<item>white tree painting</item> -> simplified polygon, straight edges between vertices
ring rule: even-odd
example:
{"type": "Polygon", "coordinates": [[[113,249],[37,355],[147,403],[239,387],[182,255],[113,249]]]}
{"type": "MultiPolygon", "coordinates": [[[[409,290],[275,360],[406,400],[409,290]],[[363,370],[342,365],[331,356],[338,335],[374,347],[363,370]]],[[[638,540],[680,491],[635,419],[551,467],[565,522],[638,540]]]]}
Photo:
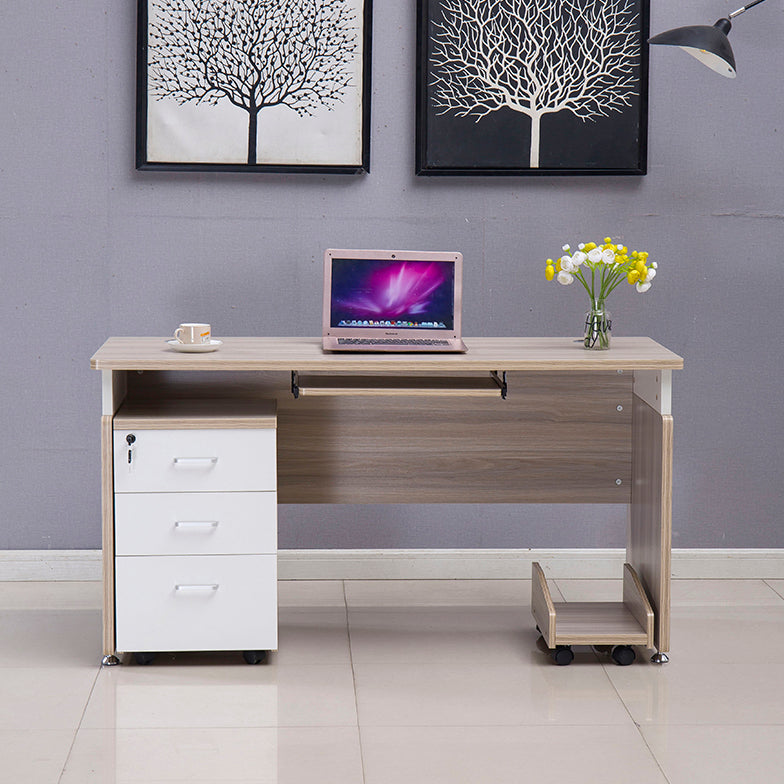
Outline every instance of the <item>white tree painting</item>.
{"type": "MultiPolygon", "coordinates": [[[[219,108],[211,115],[218,124],[212,135],[220,134],[220,125],[235,127],[230,117],[245,118],[248,164],[256,164],[265,140],[259,124],[260,115],[268,110],[289,112],[292,117],[304,118],[335,109],[356,82],[359,33],[355,11],[346,0],[149,0],[150,15],[147,34],[147,90],[152,100],[219,108]]],[[[177,114],[169,109],[166,117],[195,117],[194,111],[177,114]]]]}
{"type": "Polygon", "coordinates": [[[639,93],[640,25],[632,0],[441,0],[441,14],[431,22],[430,94],[436,113],[474,118],[477,123],[489,114],[504,108],[530,117],[531,127],[529,166],[534,169],[540,166],[541,121],[545,115],[568,111],[584,121],[593,121],[628,108],[639,93]]]}

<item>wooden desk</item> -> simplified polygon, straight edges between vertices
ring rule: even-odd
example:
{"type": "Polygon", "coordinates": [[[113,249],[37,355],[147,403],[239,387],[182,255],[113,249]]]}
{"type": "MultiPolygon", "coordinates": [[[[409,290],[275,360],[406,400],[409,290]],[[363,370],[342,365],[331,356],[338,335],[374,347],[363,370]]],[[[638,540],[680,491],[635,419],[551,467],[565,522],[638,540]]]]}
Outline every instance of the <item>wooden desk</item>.
{"type": "Polygon", "coordinates": [[[624,503],[631,508],[626,559],[638,574],[655,613],[654,642],[661,655],[669,650],[672,454],[671,373],[683,367],[683,359],[648,338],[615,338],[609,352],[585,351],[581,342],[566,338],[467,338],[467,354],[324,354],[317,338],[225,338],[220,351],[204,354],[177,353],[162,338],[111,337],[92,357],[91,366],[103,372],[103,514],[105,581],[104,653],[114,654],[112,461],[111,438],[113,416],[124,399],[177,409],[179,399],[189,398],[247,400],[266,398],[278,401],[278,500],[282,503],[491,503],[624,503]]]}

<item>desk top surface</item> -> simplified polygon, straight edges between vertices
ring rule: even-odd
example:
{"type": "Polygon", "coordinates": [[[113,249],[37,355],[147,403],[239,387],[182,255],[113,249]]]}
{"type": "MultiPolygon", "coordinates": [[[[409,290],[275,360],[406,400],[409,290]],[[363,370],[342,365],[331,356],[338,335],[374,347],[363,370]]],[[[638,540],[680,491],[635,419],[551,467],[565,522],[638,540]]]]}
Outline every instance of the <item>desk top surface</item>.
{"type": "Polygon", "coordinates": [[[225,337],[219,351],[199,354],[177,352],[167,345],[165,337],[112,337],[91,357],[91,368],[101,370],[206,370],[332,372],[420,372],[549,370],[681,369],[684,359],[647,337],[614,337],[608,351],[585,351],[581,340],[559,337],[486,337],[464,338],[469,351],[465,354],[415,353],[331,353],[322,351],[320,337],[225,337]]]}

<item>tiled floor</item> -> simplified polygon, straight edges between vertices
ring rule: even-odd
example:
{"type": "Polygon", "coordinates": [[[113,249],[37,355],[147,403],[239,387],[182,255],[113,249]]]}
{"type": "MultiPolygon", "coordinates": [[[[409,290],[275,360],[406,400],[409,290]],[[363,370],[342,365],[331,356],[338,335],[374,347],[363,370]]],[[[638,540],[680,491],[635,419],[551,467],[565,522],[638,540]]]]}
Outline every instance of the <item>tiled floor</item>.
{"type": "MultiPolygon", "coordinates": [[[[0,783],[27,784],[142,782],[324,784],[496,784],[565,782],[702,784],[784,782],[784,580],[673,581],[672,661],[664,666],[651,665],[642,650],[634,666],[620,667],[584,648],[569,667],[555,667],[539,649],[529,610],[529,581],[411,581],[281,582],[280,649],[266,665],[247,666],[238,654],[160,655],[153,665],[100,668],[100,586],[95,583],[0,583],[0,783]]],[[[560,580],[555,586],[565,600],[619,598],[620,586],[616,582],[560,580]]]]}

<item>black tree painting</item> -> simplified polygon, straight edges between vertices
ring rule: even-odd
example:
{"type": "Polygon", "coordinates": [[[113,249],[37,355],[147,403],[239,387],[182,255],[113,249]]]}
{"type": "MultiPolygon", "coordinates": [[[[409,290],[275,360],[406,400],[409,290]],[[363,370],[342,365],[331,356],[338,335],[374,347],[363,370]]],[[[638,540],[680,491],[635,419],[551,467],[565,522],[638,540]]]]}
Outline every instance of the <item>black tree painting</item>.
{"type": "Polygon", "coordinates": [[[154,99],[212,105],[227,102],[247,113],[247,164],[256,164],[259,113],[266,107],[286,107],[301,116],[312,115],[321,108],[331,109],[352,84],[351,63],[356,55],[358,33],[355,13],[345,0],[150,0],[147,45],[147,89],[154,99]]]}
{"type": "Polygon", "coordinates": [[[429,99],[427,110],[434,115],[469,119],[476,124],[497,113],[528,117],[530,132],[519,143],[525,145],[525,158],[530,169],[540,168],[540,151],[552,126],[541,122],[547,116],[566,112],[588,126],[639,105],[641,93],[641,24],[639,0],[431,0],[432,15],[428,32],[427,92],[429,99]]]}

